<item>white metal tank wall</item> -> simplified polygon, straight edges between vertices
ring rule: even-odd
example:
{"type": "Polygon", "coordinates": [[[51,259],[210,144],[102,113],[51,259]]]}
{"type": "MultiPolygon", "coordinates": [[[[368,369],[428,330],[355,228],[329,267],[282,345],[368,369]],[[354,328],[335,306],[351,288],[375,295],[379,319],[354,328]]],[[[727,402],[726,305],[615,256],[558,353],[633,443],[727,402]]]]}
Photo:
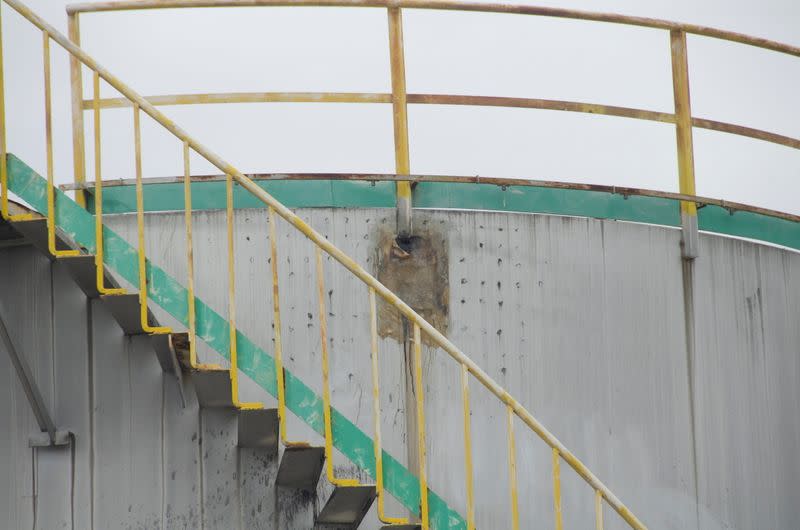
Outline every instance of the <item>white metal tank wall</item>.
{"type": "Polygon", "coordinates": [[[211,411],[200,412],[189,380],[187,388],[187,408],[183,408],[175,378],[163,373],[146,337],[126,337],[100,300],[89,301],[62,266],[52,263],[31,246],[0,250],[0,307],[17,350],[26,356],[40,390],[58,428],[74,432],[75,440],[71,447],[30,449],[27,439],[39,429],[5,349],[0,345],[0,529],[116,529],[277,528],[273,482],[277,463],[252,450],[235,451],[235,425],[229,416],[211,411]]]}
{"type": "MultiPolygon", "coordinates": [[[[800,389],[800,300],[800,255],[791,251],[717,236],[701,236],[701,255],[695,262],[696,359],[687,359],[680,232],[662,227],[579,218],[467,211],[418,211],[417,226],[435,226],[446,236],[450,268],[450,338],[542,421],[653,528],[791,528],[800,517],[794,493],[800,489],[800,389]]],[[[368,359],[366,289],[337,266],[328,265],[326,272],[333,352],[334,404],[367,433],[372,430],[368,359]]],[[[426,406],[431,487],[464,514],[461,402],[458,369],[444,352],[425,351],[426,406]]],[[[312,250],[305,238],[282,224],[279,243],[286,351],[291,353],[287,366],[319,391],[320,383],[312,250]]],[[[473,383],[473,428],[479,528],[509,527],[504,407],[473,383]]],[[[241,210],[236,212],[238,319],[245,332],[269,346],[270,298],[265,211],[241,210]]],[[[298,213],[369,269],[373,269],[376,225],[392,225],[394,212],[388,210],[306,209],[298,213]]],[[[553,520],[550,452],[528,432],[517,441],[521,510],[525,528],[553,520]]],[[[225,264],[220,251],[225,238],[223,212],[202,212],[195,216],[195,231],[205,238],[198,244],[199,294],[225,315],[225,264]]],[[[387,448],[403,462],[405,453],[402,346],[389,338],[381,343],[383,417],[387,448]]],[[[157,262],[180,279],[185,272],[181,214],[148,215],[148,224],[162,235],[147,242],[157,262]]],[[[592,491],[562,462],[565,527],[593,526],[592,491]]],[[[115,230],[134,242],[134,225],[129,215],[108,219],[115,230]]],[[[615,514],[607,512],[607,528],[620,528],[615,514]]]]}
{"type": "MultiPolygon", "coordinates": [[[[449,336],[562,440],[652,528],[742,529],[795,527],[800,515],[795,493],[800,490],[800,327],[795,324],[800,310],[800,255],[785,250],[714,236],[704,236],[695,266],[696,355],[687,358],[679,232],[661,227],[566,217],[463,211],[419,211],[417,221],[446,233],[449,261],[450,315],[449,336]]],[[[0,357],[0,415],[0,528],[32,527],[35,509],[38,527],[113,528],[198,528],[202,518],[205,528],[281,528],[274,512],[273,463],[234,448],[229,417],[197,410],[189,381],[189,406],[183,410],[173,379],[163,375],[153,354],[138,338],[126,339],[100,302],[88,302],[64,271],[28,247],[0,250],[0,306],[22,351],[28,356],[59,425],[77,432],[72,476],[69,450],[29,450],[26,439],[36,426],[6,355],[0,357]]],[[[366,288],[329,261],[326,271],[334,404],[365,432],[372,433],[366,288]]],[[[462,513],[464,507],[461,399],[457,368],[446,354],[425,349],[425,390],[431,487],[462,513]]],[[[286,366],[319,392],[321,384],[313,253],[306,239],[280,223],[279,240],[286,366]]],[[[239,210],[236,215],[238,325],[265,350],[272,351],[271,299],[266,218],[264,210],[239,210]]],[[[478,528],[509,528],[504,408],[474,383],[472,397],[478,528]]],[[[523,528],[549,527],[552,523],[550,452],[517,422],[517,459],[523,528]]],[[[376,225],[393,226],[393,210],[312,209],[298,212],[364,265],[373,268],[376,225]]],[[[198,295],[222,315],[227,314],[224,212],[199,212],[194,216],[198,295]]],[[[383,428],[386,448],[402,462],[406,459],[403,345],[391,338],[381,339],[383,428]]],[[[185,272],[182,214],[166,213],[147,216],[150,258],[182,282],[185,272]]],[[[592,528],[593,492],[562,462],[564,528],[592,528]]],[[[123,214],[106,219],[114,230],[135,243],[135,217],[123,214]]],[[[291,439],[321,440],[297,421],[289,421],[291,439]]],[[[245,398],[270,400],[252,384],[244,386],[245,398]]],[[[606,509],[606,528],[623,528],[615,515],[606,509]]],[[[362,528],[378,529],[373,509],[362,528]]],[[[340,454],[336,466],[348,467],[340,454]]]]}

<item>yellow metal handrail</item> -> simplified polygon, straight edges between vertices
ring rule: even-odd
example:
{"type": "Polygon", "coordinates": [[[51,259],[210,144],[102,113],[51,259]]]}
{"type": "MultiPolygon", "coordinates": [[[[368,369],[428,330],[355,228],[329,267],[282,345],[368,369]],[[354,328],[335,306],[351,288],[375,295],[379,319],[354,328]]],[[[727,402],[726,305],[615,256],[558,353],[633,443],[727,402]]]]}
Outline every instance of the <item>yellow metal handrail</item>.
{"type": "MultiPolygon", "coordinates": [[[[487,3],[453,0],[120,0],[68,6],[70,35],[75,43],[80,41],[79,14],[84,13],[172,8],[282,6],[386,8],[389,24],[389,50],[392,93],[252,93],[186,94],[153,96],[147,100],[159,105],[201,104],[249,102],[392,103],[393,112],[395,171],[397,175],[410,175],[407,105],[412,104],[435,104],[544,109],[601,114],[675,124],[679,192],[685,195],[694,195],[696,189],[692,130],[697,127],[749,137],[800,150],[800,139],[763,130],[693,116],[690,103],[688,60],[686,35],[691,34],[720,39],[799,57],[800,48],[769,40],[703,26],[672,22],[658,19],[526,5],[487,3]],[[674,106],[674,113],[573,101],[443,94],[408,94],[406,89],[402,21],[402,9],[439,10],[527,15],[630,25],[668,31],[670,39],[674,106]]],[[[81,110],[85,108],[77,62],[73,61],[73,91],[72,98],[76,181],[83,179],[83,118],[81,110]]],[[[683,239],[682,256],[690,260],[697,256],[698,230],[696,205],[691,201],[682,201],[680,211],[683,239]]],[[[412,232],[412,202],[410,182],[399,179],[396,183],[397,235],[404,238],[412,232]]],[[[123,98],[108,98],[100,103],[109,107],[128,104],[123,98]]],[[[77,192],[78,201],[83,199],[83,190],[77,192]]]]}
{"type": "MultiPolygon", "coordinates": [[[[191,241],[191,212],[189,154],[193,150],[225,174],[228,266],[228,302],[231,364],[230,373],[234,404],[244,409],[262,405],[239,402],[234,293],[233,185],[234,181],[269,207],[270,220],[275,212],[308,238],[316,247],[323,364],[323,396],[325,416],[325,438],[329,478],[344,485],[355,485],[357,481],[342,481],[333,477],[332,458],[331,406],[327,375],[328,368],[322,260],[323,250],[369,287],[371,317],[373,372],[377,376],[377,341],[375,337],[375,293],[413,324],[414,376],[416,391],[417,444],[419,456],[420,510],[422,528],[429,526],[422,360],[422,334],[456,360],[461,369],[467,478],[467,528],[474,528],[474,495],[472,483],[469,389],[469,375],[473,376],[505,405],[507,413],[508,454],[512,520],[514,529],[519,528],[514,424],[517,417],[552,449],[553,461],[554,508],[557,528],[561,527],[560,484],[560,460],[567,462],[595,491],[596,527],[602,529],[602,504],[604,499],[633,529],[644,529],[644,525],[591,471],[517,401],[453,343],[357,263],[241,172],[194,139],[160,112],[151,102],[138,94],[100,65],[76,45],[31,11],[18,0],[2,0],[43,31],[45,56],[47,154],[48,164],[48,225],[50,238],[54,241],[55,227],[52,173],[52,133],[49,91],[49,43],[53,39],[70,54],[75,66],[72,71],[73,88],[80,87],[80,63],[91,69],[96,80],[92,107],[97,115],[103,103],[98,98],[100,78],[120,92],[133,108],[136,176],[139,283],[142,325],[150,333],[167,333],[169,328],[150,328],[147,321],[147,272],[145,263],[140,127],[140,111],[144,112],[182,142],[185,168],[187,240],[191,241]]],[[[691,130],[694,123],[689,106],[685,34],[694,33],[734,41],[799,56],[800,49],[778,43],[713,29],[648,19],[533,7],[429,0],[376,1],[348,0],[278,2],[259,0],[140,0],[79,5],[70,7],[70,34],[75,42],[79,39],[77,16],[79,12],[151,8],[250,5],[300,5],[377,7],[386,8],[389,16],[396,156],[397,174],[408,175],[407,119],[406,107],[410,99],[405,90],[402,54],[401,8],[442,9],[555,16],[646,26],[669,30],[671,34],[676,113],[664,120],[676,123],[682,197],[690,197],[694,194],[691,130]]],[[[2,175],[3,216],[7,217],[7,178],[5,166],[5,130],[0,123],[0,140],[2,175]]],[[[193,268],[189,267],[189,320],[193,343],[195,339],[193,268]]],[[[285,431],[285,394],[281,391],[284,369],[278,364],[280,426],[285,431]]],[[[378,382],[374,376],[376,431],[374,443],[376,455],[380,454],[378,382]]],[[[276,326],[280,323],[277,285],[276,252],[272,246],[276,326]]],[[[82,137],[74,145],[76,152],[80,146],[80,160],[76,160],[76,176],[83,178],[82,137]]],[[[73,99],[73,111],[81,114],[85,105],[81,91],[76,91],[79,100],[73,99]]],[[[682,211],[694,216],[694,201],[686,200],[682,211]]],[[[82,134],[82,120],[76,117],[73,126],[82,134]]],[[[381,476],[377,485],[380,507],[383,488],[381,476]]],[[[274,224],[270,222],[270,235],[274,246],[274,224]]],[[[187,257],[190,265],[193,259],[190,242],[187,257]]],[[[94,141],[99,152],[99,134],[94,141]]],[[[4,104],[0,97],[0,118],[4,104]]],[[[402,520],[386,518],[392,524],[402,520]]],[[[192,363],[196,363],[196,354],[192,352],[192,363]]]]}
{"type": "Polygon", "coordinates": [[[68,14],[133,10],[212,7],[251,7],[255,6],[316,7],[366,7],[466,11],[471,12],[516,14],[622,24],[671,31],[677,31],[749,45],[800,57],[800,48],[771,40],[705,26],[675,22],[661,19],[531,5],[504,3],[476,2],[464,0],[116,0],[112,1],[71,4],[67,8],[68,14]]]}
{"type": "MultiPolygon", "coordinates": [[[[425,104],[487,106],[556,110],[607,115],[675,124],[681,143],[678,148],[681,193],[691,195],[694,187],[694,171],[691,153],[691,126],[742,136],[800,149],[800,139],[759,129],[692,116],[688,96],[688,73],[682,74],[687,68],[685,38],[687,34],[719,39],[800,57],[800,47],[720,29],[659,19],[538,6],[474,2],[454,0],[123,0],[69,5],[67,9],[75,43],[79,42],[78,15],[82,13],[179,8],[312,6],[331,7],[387,8],[389,15],[390,54],[392,77],[392,93],[269,92],[158,95],[146,98],[155,105],[211,104],[257,102],[318,103],[393,103],[396,169],[397,174],[409,174],[406,104],[425,104]],[[672,43],[673,75],[676,111],[671,113],[583,102],[511,97],[500,97],[442,94],[407,94],[405,87],[401,9],[444,10],[525,15],[621,24],[669,31],[672,43]]],[[[409,202],[405,182],[398,181],[398,208],[404,210],[409,202]]],[[[101,108],[107,108],[129,105],[125,98],[108,98],[101,100],[101,108]]],[[[91,102],[83,100],[78,92],[73,92],[73,109],[89,108],[91,102]]],[[[74,110],[76,128],[83,128],[79,110],[74,110]]],[[[75,152],[80,153],[83,138],[76,138],[75,152]]],[[[76,175],[81,175],[82,162],[76,160],[76,175]]],[[[691,213],[691,206],[684,204],[684,210],[691,213]]]]}
{"type": "Polygon", "coordinates": [[[121,288],[106,288],[104,280],[104,244],[102,218],[102,178],[101,155],[101,121],[99,101],[100,87],[100,79],[98,73],[94,71],[93,78],[94,157],[95,191],[96,204],[95,227],[96,253],[95,252],[96,284],[98,292],[102,295],[114,295],[125,294],[125,290],[121,288]]]}

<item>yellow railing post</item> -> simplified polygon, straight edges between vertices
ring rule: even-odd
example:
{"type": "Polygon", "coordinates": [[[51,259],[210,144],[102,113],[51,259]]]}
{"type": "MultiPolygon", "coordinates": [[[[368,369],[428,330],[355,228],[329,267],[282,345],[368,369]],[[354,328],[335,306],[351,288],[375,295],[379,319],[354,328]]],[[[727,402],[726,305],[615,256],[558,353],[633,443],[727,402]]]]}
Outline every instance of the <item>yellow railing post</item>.
{"type": "Polygon", "coordinates": [[[465,466],[467,530],[475,530],[475,516],[472,455],[471,432],[471,421],[469,391],[469,370],[467,366],[463,364],[461,366],[461,376],[463,407],[464,435],[465,466]]]}
{"type": "Polygon", "coordinates": [[[229,344],[230,368],[229,372],[231,384],[232,400],[234,407],[241,410],[254,410],[263,408],[263,404],[256,402],[241,402],[239,398],[238,348],[237,339],[236,316],[235,275],[235,255],[234,218],[233,214],[234,208],[233,182],[231,174],[227,172],[226,177],[226,220],[227,242],[228,288],[229,344]]]}
{"type": "Polygon", "coordinates": [[[274,353],[277,384],[279,428],[281,441],[286,447],[306,447],[310,445],[306,442],[289,441],[286,425],[286,412],[285,379],[282,352],[282,334],[281,323],[278,266],[277,243],[277,235],[274,211],[272,207],[268,207],[268,225],[270,244],[270,260],[272,276],[273,300],[273,313],[274,353]]]}
{"type": "MultiPolygon", "coordinates": [[[[74,179],[75,184],[80,185],[85,183],[85,160],[83,106],[83,89],[81,63],[75,56],[70,54],[71,109],[72,113],[73,155],[74,179]]],[[[68,18],[68,37],[76,46],[80,46],[79,13],[69,13],[68,18]]],[[[75,191],[75,200],[81,207],[86,207],[85,191],[80,188],[75,191]]]]}
{"type": "Polygon", "coordinates": [[[54,178],[53,139],[51,92],[51,71],[50,48],[50,37],[47,31],[43,31],[43,52],[44,76],[46,156],[47,188],[47,212],[48,246],[49,251],[53,256],[60,257],[76,256],[81,253],[77,250],[69,250],[61,251],[56,249],[56,210],[55,201],[54,178]]]}
{"type": "Polygon", "coordinates": [[[190,157],[190,147],[187,141],[182,142],[183,152],[184,178],[184,218],[186,242],[187,272],[187,317],[189,332],[189,364],[191,369],[218,370],[221,366],[214,364],[199,364],[197,360],[196,337],[196,309],[195,304],[194,281],[193,241],[192,224],[192,203],[190,157]]]}
{"type": "Polygon", "coordinates": [[[421,331],[419,325],[414,323],[413,330],[414,352],[414,372],[416,396],[418,445],[419,471],[420,505],[421,526],[422,530],[429,530],[429,513],[426,456],[427,452],[426,445],[424,405],[424,383],[422,375],[422,351],[421,331]]]}
{"type": "Polygon", "coordinates": [[[145,247],[144,214],[144,207],[142,175],[141,135],[140,120],[140,108],[138,104],[134,104],[133,109],[134,137],[134,148],[136,187],[137,219],[137,249],[139,280],[140,322],[143,330],[147,333],[163,334],[171,333],[171,329],[167,327],[153,327],[149,325],[148,312],[148,290],[145,247]]]}
{"type": "Polygon", "coordinates": [[[380,411],[380,397],[378,347],[377,314],[375,291],[371,286],[369,292],[370,322],[371,352],[371,359],[373,390],[373,404],[374,438],[373,442],[376,465],[376,489],[378,518],[382,523],[390,525],[402,525],[410,523],[408,518],[385,517],[384,498],[385,494],[383,476],[383,468],[380,411]]]}
{"type": "MultiPolygon", "coordinates": [[[[27,214],[9,215],[9,209],[7,159],[6,128],[5,127],[5,97],[3,67],[2,19],[0,15],[0,211],[2,218],[14,221],[30,220],[34,218],[33,214],[27,214]]],[[[2,2],[0,2],[0,13],[2,10],[2,2]]]]}
{"type": "Polygon", "coordinates": [[[8,186],[7,163],[7,151],[5,121],[5,100],[4,77],[3,54],[2,21],[2,2],[0,2],[0,212],[3,219],[9,218],[8,209],[8,186]]]}
{"type": "Polygon", "coordinates": [[[518,494],[516,466],[516,455],[514,429],[514,418],[515,414],[512,406],[507,403],[507,427],[508,449],[508,460],[511,513],[512,521],[512,530],[520,530],[519,519],[518,494]]]}
{"type": "Polygon", "coordinates": [[[604,526],[603,519],[603,496],[601,490],[595,490],[595,510],[596,526],[596,530],[603,530],[604,526]]]}
{"type": "Polygon", "coordinates": [[[320,331],[322,368],[324,428],[325,444],[326,472],[328,480],[336,486],[350,487],[359,485],[359,481],[355,479],[342,479],[335,477],[333,457],[333,440],[331,410],[331,397],[329,375],[329,358],[327,332],[327,318],[325,300],[324,273],[322,255],[322,250],[315,245],[316,265],[316,270],[318,293],[319,325],[320,331]]]}
{"type": "Polygon", "coordinates": [[[554,500],[554,510],[555,530],[563,530],[563,525],[561,505],[561,493],[560,470],[560,454],[557,448],[553,448],[552,451],[553,478],[554,500]]]}
{"type": "MultiPolygon", "coordinates": [[[[679,177],[679,189],[681,194],[690,195],[696,195],[693,150],[692,119],[689,86],[689,78],[686,35],[685,31],[673,30],[670,32],[672,73],[675,114],[677,150],[679,177]]],[[[681,214],[683,250],[684,258],[691,259],[697,257],[699,243],[698,238],[697,210],[694,202],[681,201],[681,214]]]]}
{"type": "Polygon", "coordinates": [[[95,188],[95,229],[96,249],[95,254],[96,284],[98,292],[103,295],[114,295],[125,294],[125,290],[121,288],[106,288],[104,284],[104,244],[102,219],[103,211],[102,179],[101,160],[101,126],[99,100],[100,96],[100,78],[97,72],[93,70],[93,110],[94,132],[94,166],[95,188]]]}
{"type": "Polygon", "coordinates": [[[189,332],[190,367],[195,368],[197,364],[196,339],[196,313],[194,289],[194,270],[192,224],[191,182],[190,163],[190,150],[188,142],[183,141],[183,148],[184,180],[184,216],[187,262],[187,317],[189,332]]]}
{"type": "MultiPolygon", "coordinates": [[[[402,13],[399,8],[389,7],[388,12],[393,114],[393,123],[396,173],[400,175],[406,175],[410,174],[407,103],[402,22],[402,13]]],[[[412,198],[410,181],[398,181],[396,185],[397,205],[397,232],[400,237],[408,237],[412,232],[412,198]]]]}

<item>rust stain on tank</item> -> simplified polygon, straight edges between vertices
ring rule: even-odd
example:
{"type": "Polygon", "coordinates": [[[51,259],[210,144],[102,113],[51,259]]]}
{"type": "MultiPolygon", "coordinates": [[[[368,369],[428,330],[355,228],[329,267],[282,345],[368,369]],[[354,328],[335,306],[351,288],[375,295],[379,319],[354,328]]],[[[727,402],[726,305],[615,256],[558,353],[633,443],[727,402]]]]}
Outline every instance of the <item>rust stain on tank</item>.
{"type": "MultiPolygon", "coordinates": [[[[396,294],[442,333],[447,334],[449,319],[449,269],[446,237],[442,231],[424,225],[415,231],[415,235],[399,241],[393,232],[384,226],[380,226],[373,236],[376,243],[376,276],[382,283],[396,294]]],[[[390,337],[400,342],[404,342],[404,322],[400,314],[393,308],[379,299],[378,312],[378,332],[381,337],[390,337]]],[[[425,343],[431,345],[427,337],[422,337],[425,343]]]]}

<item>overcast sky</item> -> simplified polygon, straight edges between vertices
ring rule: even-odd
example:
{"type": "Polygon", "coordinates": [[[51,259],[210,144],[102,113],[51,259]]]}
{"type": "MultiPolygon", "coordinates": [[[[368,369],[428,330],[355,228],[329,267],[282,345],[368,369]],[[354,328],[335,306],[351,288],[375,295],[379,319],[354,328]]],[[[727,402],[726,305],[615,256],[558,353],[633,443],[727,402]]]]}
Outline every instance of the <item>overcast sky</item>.
{"type": "MultiPolygon", "coordinates": [[[[81,17],[83,48],[142,95],[240,91],[390,91],[386,10],[377,9],[286,8],[232,8],[86,14],[81,17]]],[[[574,100],[673,112],[668,32],[608,24],[508,15],[407,10],[404,14],[408,92],[496,95],[574,100]]],[[[412,173],[422,174],[483,175],[612,184],[677,191],[674,126],[636,120],[552,111],[426,105],[409,107],[412,173]]],[[[390,105],[284,104],[269,103],[161,108],[204,144],[245,172],[306,171],[394,172],[390,105]]],[[[706,38],[688,37],[693,115],[800,137],[800,58],[706,38]]],[[[800,213],[800,151],[726,134],[694,129],[697,193],[800,213]]],[[[628,0],[537,2],[541,4],[655,17],[713,26],[800,45],[800,3],[795,0],[734,1],[662,0],[647,2],[628,0]]],[[[9,149],[44,174],[44,130],[41,33],[3,4],[3,28],[9,149]]],[[[67,55],[53,43],[53,98],[57,182],[72,180],[72,154],[67,55]]],[[[103,113],[103,177],[133,177],[131,109],[112,109],[103,113]]],[[[182,174],[180,143],[144,117],[143,146],[145,177],[182,174]]],[[[66,34],[65,0],[27,0],[28,5],[66,34]]],[[[86,114],[88,180],[93,180],[91,113],[86,114]]],[[[91,97],[91,76],[84,71],[85,98],[91,97]]],[[[193,167],[199,173],[217,172],[199,161],[193,167]]],[[[103,96],[115,94],[106,85],[103,96]]]]}

